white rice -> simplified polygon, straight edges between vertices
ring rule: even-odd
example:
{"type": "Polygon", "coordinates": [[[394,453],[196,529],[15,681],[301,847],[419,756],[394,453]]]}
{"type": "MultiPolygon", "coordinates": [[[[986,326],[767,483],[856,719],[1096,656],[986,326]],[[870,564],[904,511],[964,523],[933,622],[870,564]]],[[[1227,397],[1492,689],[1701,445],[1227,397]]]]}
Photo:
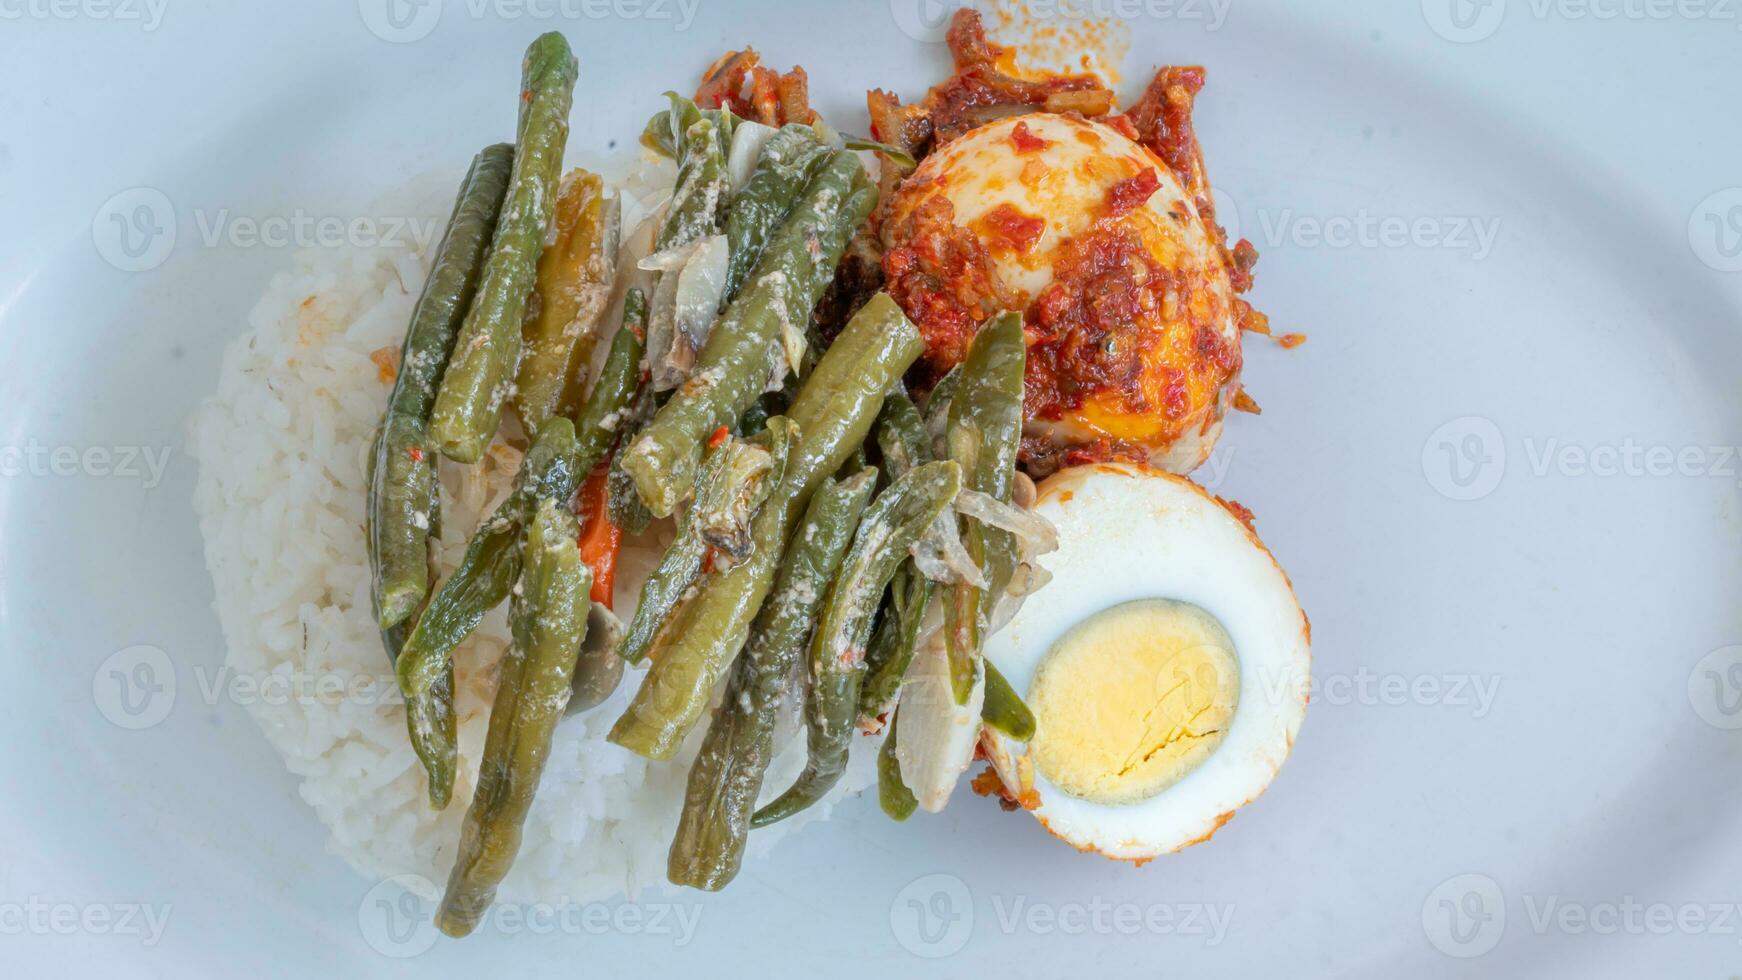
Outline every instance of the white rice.
{"type": "MultiPolygon", "coordinates": [[[[364,533],[364,457],[390,388],[369,353],[400,342],[431,258],[409,243],[404,247],[312,249],[296,255],[292,269],[276,275],[224,356],[217,390],[190,419],[190,450],[201,462],[195,499],[228,651],[227,663],[237,674],[292,683],[293,697],[251,700],[249,710],[300,783],[300,794],[331,832],[331,848],[358,870],[374,878],[410,874],[445,882],[455,854],[461,816],[472,795],[498,658],[510,641],[503,609],[494,612],[456,653],[460,765],[452,804],[438,815],[427,805],[425,776],[407,742],[404,714],[371,612],[364,533]]],[[[674,763],[651,763],[604,740],[642,676],[634,669],[607,704],[560,724],[516,862],[499,895],[505,902],[597,901],[665,884],[665,862],[702,724],[674,763]]],[[[444,575],[458,560],[468,535],[509,486],[521,452],[500,439],[476,467],[442,462],[444,575]]],[[[823,816],[842,795],[873,784],[875,744],[864,741],[837,790],[821,806],[752,835],[749,860],[804,823],[823,816]]],[[[458,178],[417,180],[371,212],[445,221],[458,178]]],[[[781,747],[765,785],[765,799],[787,786],[803,765],[804,745],[790,704],[778,736],[781,747]]],[[[626,552],[618,587],[618,610],[627,614],[652,552],[626,552]]]]}

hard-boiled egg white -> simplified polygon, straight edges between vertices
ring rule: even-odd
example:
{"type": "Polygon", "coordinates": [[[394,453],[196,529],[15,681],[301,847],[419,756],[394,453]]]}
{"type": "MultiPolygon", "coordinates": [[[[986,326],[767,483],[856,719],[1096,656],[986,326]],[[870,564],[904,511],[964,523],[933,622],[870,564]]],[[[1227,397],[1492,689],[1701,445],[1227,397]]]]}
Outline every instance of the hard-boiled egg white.
{"type": "Polygon", "coordinates": [[[1054,576],[987,645],[986,653],[1038,717],[1035,738],[1024,744],[987,730],[986,749],[1009,795],[1023,803],[1050,832],[1075,846],[1120,859],[1144,860],[1206,839],[1268,786],[1287,757],[1305,714],[1311,629],[1282,570],[1247,524],[1190,480],[1135,465],[1105,464],[1065,469],[1042,483],[1035,509],[1059,528],[1060,549],[1038,560],[1054,576]]]}

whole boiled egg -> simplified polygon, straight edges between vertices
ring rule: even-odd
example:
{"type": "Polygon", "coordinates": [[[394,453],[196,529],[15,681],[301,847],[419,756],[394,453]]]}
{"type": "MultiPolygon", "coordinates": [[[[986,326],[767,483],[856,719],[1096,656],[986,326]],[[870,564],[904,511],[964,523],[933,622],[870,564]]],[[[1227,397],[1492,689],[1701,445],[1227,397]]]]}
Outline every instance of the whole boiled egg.
{"type": "Polygon", "coordinates": [[[1059,528],[1060,549],[1038,560],[1053,577],[988,644],[985,653],[1037,716],[1034,738],[1022,744],[987,728],[984,745],[1007,795],[1029,809],[1048,831],[1075,846],[1120,859],[1145,860],[1205,840],[1270,784],[1288,755],[1305,713],[1310,662],[1310,627],[1281,568],[1239,515],[1187,479],[1131,464],[1098,464],[1064,469],[1041,484],[1035,510],[1059,528]]]}
{"type": "Polygon", "coordinates": [[[1207,458],[1236,395],[1241,364],[1240,313],[1220,235],[1198,210],[1175,175],[1154,153],[1115,126],[1069,114],[1031,113],[989,123],[939,147],[897,189],[882,227],[886,286],[926,337],[926,365],[938,376],[961,360],[976,329],[987,317],[1006,309],[1023,310],[1030,341],[1026,383],[1024,458],[1032,470],[1049,471],[1064,459],[1137,459],[1171,472],[1186,473],[1207,458]]]}

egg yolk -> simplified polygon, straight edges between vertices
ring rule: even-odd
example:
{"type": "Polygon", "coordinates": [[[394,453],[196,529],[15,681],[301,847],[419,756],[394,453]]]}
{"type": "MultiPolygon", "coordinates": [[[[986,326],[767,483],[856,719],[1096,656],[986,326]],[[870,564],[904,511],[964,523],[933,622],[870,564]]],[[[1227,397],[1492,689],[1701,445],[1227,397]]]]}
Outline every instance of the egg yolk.
{"type": "Polygon", "coordinates": [[[1239,667],[1232,640],[1218,620],[1198,606],[1172,600],[1157,599],[1129,602],[1100,612],[1071,629],[1043,659],[1027,695],[1038,722],[1031,748],[1038,771],[1063,792],[1094,802],[1125,805],[1151,797],[1179,781],[1213,753],[1231,723],[1238,703],[1239,667]]]}

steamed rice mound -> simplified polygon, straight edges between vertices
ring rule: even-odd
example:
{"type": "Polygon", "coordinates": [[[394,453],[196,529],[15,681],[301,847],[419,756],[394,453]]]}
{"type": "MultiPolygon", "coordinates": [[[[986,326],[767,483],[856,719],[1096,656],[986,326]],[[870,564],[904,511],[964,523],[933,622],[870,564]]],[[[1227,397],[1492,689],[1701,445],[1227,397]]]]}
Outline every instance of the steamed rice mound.
{"type": "MultiPolygon", "coordinates": [[[[360,871],[375,878],[412,873],[439,884],[448,876],[484,740],[497,660],[510,642],[504,604],[455,652],[460,761],[453,801],[441,814],[428,808],[425,777],[406,738],[404,710],[372,616],[364,531],[366,454],[393,379],[370,353],[400,345],[434,247],[408,243],[392,247],[305,250],[273,280],[224,356],[217,389],[190,421],[190,450],[200,463],[195,499],[232,671],[292,692],[290,697],[254,699],[248,709],[299,782],[300,794],[331,832],[331,848],[360,871]]],[[[689,769],[705,722],[672,763],[653,764],[604,740],[643,675],[633,668],[609,702],[559,725],[517,860],[499,895],[504,902],[597,901],[661,885],[689,769]]],[[[483,461],[469,468],[442,461],[442,577],[457,564],[472,530],[507,493],[520,459],[517,428],[509,421],[483,461]]],[[[857,745],[847,775],[826,801],[804,814],[752,834],[749,859],[802,824],[825,815],[843,793],[861,791],[874,780],[874,744],[857,745]]],[[[419,181],[373,211],[418,216],[438,230],[446,219],[456,179],[419,181]]],[[[765,800],[789,784],[803,765],[803,735],[796,730],[797,705],[789,704],[777,738],[780,749],[765,785],[765,800]]],[[[629,616],[640,581],[658,555],[653,541],[624,553],[616,609],[629,616]]]]}

